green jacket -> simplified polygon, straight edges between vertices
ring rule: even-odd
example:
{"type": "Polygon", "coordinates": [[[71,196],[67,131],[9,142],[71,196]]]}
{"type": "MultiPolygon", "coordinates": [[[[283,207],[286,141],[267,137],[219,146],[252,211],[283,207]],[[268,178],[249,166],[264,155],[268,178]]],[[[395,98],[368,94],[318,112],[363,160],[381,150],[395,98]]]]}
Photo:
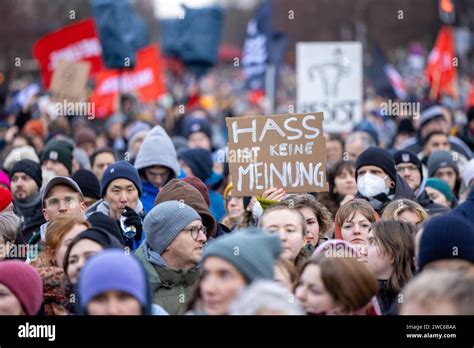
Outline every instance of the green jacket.
{"type": "Polygon", "coordinates": [[[156,265],[147,260],[143,248],[145,243],[142,243],[140,247],[136,250],[135,255],[141,262],[145,269],[151,288],[153,299],[153,303],[160,305],[164,309],[171,315],[177,315],[184,314],[186,310],[185,305],[190,299],[192,295],[200,277],[200,269],[196,268],[189,270],[177,270],[156,265]]]}

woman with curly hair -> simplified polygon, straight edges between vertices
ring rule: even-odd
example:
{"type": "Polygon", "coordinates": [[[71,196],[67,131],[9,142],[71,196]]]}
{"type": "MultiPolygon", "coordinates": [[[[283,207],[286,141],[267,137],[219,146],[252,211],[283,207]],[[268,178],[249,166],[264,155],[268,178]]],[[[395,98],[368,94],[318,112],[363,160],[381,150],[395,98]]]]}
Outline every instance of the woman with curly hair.
{"type": "Polygon", "coordinates": [[[288,207],[296,209],[304,216],[306,225],[306,233],[304,237],[305,242],[308,246],[312,250],[322,242],[329,239],[332,232],[333,226],[332,215],[327,208],[317,201],[315,197],[310,194],[290,194],[281,203],[288,205],[288,207]]]}

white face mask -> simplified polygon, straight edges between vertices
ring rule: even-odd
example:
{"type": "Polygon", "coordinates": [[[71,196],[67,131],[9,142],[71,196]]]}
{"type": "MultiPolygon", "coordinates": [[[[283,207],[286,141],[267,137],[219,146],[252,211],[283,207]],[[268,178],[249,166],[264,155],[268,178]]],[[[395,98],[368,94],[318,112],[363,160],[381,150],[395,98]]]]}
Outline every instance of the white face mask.
{"type": "Polygon", "coordinates": [[[360,194],[365,197],[371,198],[381,193],[389,194],[389,189],[386,184],[385,181],[386,176],[382,178],[376,175],[369,173],[367,173],[357,179],[357,187],[360,194]]]}

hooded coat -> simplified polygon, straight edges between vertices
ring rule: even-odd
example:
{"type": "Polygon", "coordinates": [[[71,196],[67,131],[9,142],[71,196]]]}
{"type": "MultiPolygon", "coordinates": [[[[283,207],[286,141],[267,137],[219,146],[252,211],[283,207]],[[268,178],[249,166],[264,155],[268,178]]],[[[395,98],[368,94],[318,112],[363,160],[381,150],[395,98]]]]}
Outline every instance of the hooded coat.
{"type": "Polygon", "coordinates": [[[180,153],[180,159],[190,167],[194,175],[207,185],[209,189],[210,207],[211,212],[217,221],[221,221],[225,214],[225,203],[222,195],[213,189],[214,185],[222,180],[222,175],[213,172],[213,161],[211,153],[209,151],[202,149],[190,149],[180,153]]]}
{"type": "Polygon", "coordinates": [[[193,208],[200,215],[204,225],[207,229],[207,238],[214,237],[216,236],[218,225],[201,193],[194,187],[188,183],[178,179],[173,179],[161,189],[160,193],[156,198],[153,205],[157,205],[163,202],[172,200],[181,201],[193,208]]]}
{"type": "Polygon", "coordinates": [[[187,301],[191,297],[200,278],[200,270],[198,267],[188,270],[178,270],[169,268],[161,258],[161,264],[152,263],[147,256],[146,247],[147,243],[144,243],[136,250],[135,255],[142,264],[145,270],[151,289],[153,303],[158,305],[171,315],[179,315],[185,313],[185,306],[187,301]]]}
{"type": "Polygon", "coordinates": [[[155,199],[159,191],[157,187],[150,183],[146,178],[144,171],[145,168],[158,165],[169,168],[170,170],[170,176],[168,177],[168,181],[173,179],[179,176],[180,169],[175,148],[170,138],[166,132],[161,126],[157,125],[151,129],[145,138],[135,159],[134,166],[138,171],[142,180],[142,187],[143,191],[140,199],[143,204],[145,213],[147,213],[153,208],[155,199]]]}

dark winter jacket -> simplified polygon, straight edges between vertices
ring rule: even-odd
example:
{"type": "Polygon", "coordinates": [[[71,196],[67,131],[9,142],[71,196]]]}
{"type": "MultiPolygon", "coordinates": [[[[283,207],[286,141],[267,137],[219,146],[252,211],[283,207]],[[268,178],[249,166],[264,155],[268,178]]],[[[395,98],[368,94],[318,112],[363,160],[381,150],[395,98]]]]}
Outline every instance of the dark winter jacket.
{"type": "Polygon", "coordinates": [[[473,225],[474,223],[474,187],[472,187],[470,192],[465,202],[463,202],[463,203],[453,210],[452,214],[462,216],[472,223],[473,225]]]}
{"type": "Polygon", "coordinates": [[[425,210],[429,215],[429,216],[433,216],[450,212],[450,209],[440,204],[436,203],[435,203],[430,199],[426,190],[423,190],[421,194],[418,197],[418,202],[425,210]]]}
{"type": "MultiPolygon", "coordinates": [[[[108,203],[103,199],[101,199],[88,208],[85,213],[85,218],[89,219],[91,215],[95,213],[95,212],[99,212],[104,214],[112,218],[108,203]]],[[[134,238],[130,240],[123,236],[124,240],[124,244],[132,250],[136,250],[141,243],[142,243],[145,238],[145,231],[142,231],[141,235],[137,234],[134,238]]],[[[138,199],[137,204],[134,210],[140,218],[143,225],[145,215],[143,210],[143,206],[142,202],[138,199]]],[[[119,222],[116,223],[120,226],[119,222]]]]}
{"type": "Polygon", "coordinates": [[[377,299],[381,309],[383,315],[387,315],[391,308],[391,307],[396,300],[399,293],[388,288],[388,280],[379,280],[379,290],[377,294],[377,299]]]}

